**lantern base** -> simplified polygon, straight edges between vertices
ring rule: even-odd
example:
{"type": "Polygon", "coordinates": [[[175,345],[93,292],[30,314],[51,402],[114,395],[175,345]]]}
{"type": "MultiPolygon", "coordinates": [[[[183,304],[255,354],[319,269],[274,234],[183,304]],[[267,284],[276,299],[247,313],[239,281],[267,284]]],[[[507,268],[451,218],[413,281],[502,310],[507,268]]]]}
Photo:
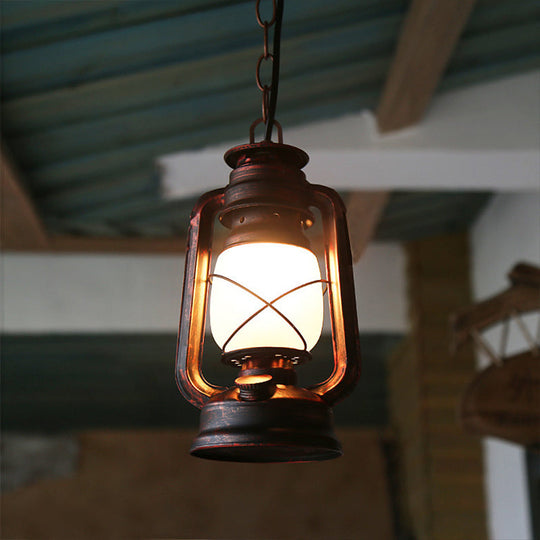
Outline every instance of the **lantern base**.
{"type": "Polygon", "coordinates": [[[217,460],[243,462],[309,462],[336,458],[342,455],[341,445],[334,435],[332,410],[316,395],[306,390],[287,387],[293,390],[299,391],[304,395],[311,394],[313,400],[295,397],[281,397],[279,390],[272,398],[261,401],[242,401],[234,394],[227,392],[215,397],[203,407],[201,414],[201,425],[200,432],[189,451],[192,455],[203,458],[217,460]]]}

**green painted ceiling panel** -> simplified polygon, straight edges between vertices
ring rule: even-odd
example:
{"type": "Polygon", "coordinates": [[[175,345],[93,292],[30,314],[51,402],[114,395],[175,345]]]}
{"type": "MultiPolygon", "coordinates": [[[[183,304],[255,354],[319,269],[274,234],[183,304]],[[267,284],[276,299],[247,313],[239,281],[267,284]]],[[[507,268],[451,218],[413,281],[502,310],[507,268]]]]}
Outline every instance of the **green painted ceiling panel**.
{"type": "MultiPolygon", "coordinates": [[[[155,158],[166,153],[194,149],[246,136],[250,123],[259,115],[260,97],[254,83],[254,67],[262,46],[262,32],[256,24],[253,1],[223,0],[80,0],[72,3],[61,0],[3,0],[2,5],[2,99],[2,134],[50,231],[80,234],[163,236],[184,234],[192,200],[176,203],[162,202],[155,158]]],[[[375,108],[409,3],[405,0],[310,0],[286,2],[282,49],[282,70],[278,117],[286,131],[289,126],[375,108]]],[[[535,0],[479,0],[474,10],[441,83],[440,92],[540,67],[540,4],[535,0]]],[[[417,207],[406,220],[399,220],[390,208],[400,204],[400,194],[393,198],[377,234],[380,239],[406,239],[467,226],[487,199],[488,194],[436,194],[439,216],[430,204],[417,207]]]]}

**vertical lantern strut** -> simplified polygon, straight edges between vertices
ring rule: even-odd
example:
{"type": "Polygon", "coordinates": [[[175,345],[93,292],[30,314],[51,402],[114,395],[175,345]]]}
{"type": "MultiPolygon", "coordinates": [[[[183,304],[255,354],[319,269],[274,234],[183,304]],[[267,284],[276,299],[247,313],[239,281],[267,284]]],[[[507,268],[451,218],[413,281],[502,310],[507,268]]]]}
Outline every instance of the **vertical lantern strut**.
{"type": "Polygon", "coordinates": [[[331,406],[352,391],[359,376],[359,342],[351,255],[344,205],[337,193],[330,188],[309,184],[302,169],[310,158],[302,150],[282,143],[281,127],[275,119],[279,75],[281,27],[283,0],[272,0],[273,12],[270,21],[262,20],[256,3],[257,21],[264,31],[264,51],[257,62],[256,83],[262,93],[262,116],[250,126],[250,143],[233,148],[224,155],[231,169],[229,186],[202,196],[191,214],[177,351],[176,378],[179,389],[187,400],[202,410],[200,431],[191,448],[191,454],[204,458],[235,461],[308,461],[328,459],[341,456],[341,448],[333,432],[331,406]],[[310,388],[297,387],[295,366],[311,359],[310,349],[315,345],[322,329],[322,301],[326,294],[330,309],[334,366],[328,379],[310,388]],[[219,387],[207,382],[202,372],[202,357],[208,309],[214,338],[222,350],[222,362],[242,370],[231,387],[219,387]],[[321,217],[326,275],[322,278],[317,260],[304,232],[314,224],[314,208],[321,217]],[[223,252],[213,261],[212,240],[216,218],[229,230],[223,252]],[[261,62],[273,60],[271,86],[263,84],[260,79],[261,62]],[[254,143],[254,129],[262,121],[266,125],[265,140],[254,143]],[[269,52],[268,35],[271,25],[275,25],[273,52],[269,52]],[[278,131],[278,144],[270,141],[274,124],[278,131]]]}

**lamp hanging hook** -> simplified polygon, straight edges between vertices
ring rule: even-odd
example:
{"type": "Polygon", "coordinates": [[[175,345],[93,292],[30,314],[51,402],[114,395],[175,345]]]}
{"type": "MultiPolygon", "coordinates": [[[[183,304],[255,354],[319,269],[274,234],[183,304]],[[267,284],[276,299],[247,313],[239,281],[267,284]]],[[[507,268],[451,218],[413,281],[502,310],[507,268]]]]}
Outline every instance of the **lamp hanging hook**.
{"type": "MultiPolygon", "coordinates": [[[[250,129],[250,144],[255,144],[255,128],[260,124],[265,122],[263,117],[260,117],[251,124],[250,129]]],[[[281,124],[277,120],[273,120],[273,125],[277,128],[278,138],[278,143],[283,145],[283,133],[281,124]]]]}
{"type": "MultiPolygon", "coordinates": [[[[260,0],[256,1],[256,18],[259,25],[263,30],[264,34],[263,39],[263,52],[258,59],[256,67],[256,80],[257,86],[262,93],[262,119],[266,127],[265,136],[265,141],[271,141],[273,126],[276,122],[275,117],[279,79],[280,44],[281,34],[281,27],[283,11],[283,0],[272,0],[272,15],[270,20],[263,20],[260,11],[260,0]],[[272,60],[272,71],[271,80],[269,85],[262,83],[260,72],[262,60],[272,60]],[[274,26],[273,47],[272,53],[270,52],[269,43],[269,28],[274,26]]],[[[250,128],[250,140],[253,142],[252,130],[250,128]]],[[[281,131],[281,127],[278,127],[278,135],[281,131]]],[[[282,143],[282,133],[279,142],[282,143]]]]}

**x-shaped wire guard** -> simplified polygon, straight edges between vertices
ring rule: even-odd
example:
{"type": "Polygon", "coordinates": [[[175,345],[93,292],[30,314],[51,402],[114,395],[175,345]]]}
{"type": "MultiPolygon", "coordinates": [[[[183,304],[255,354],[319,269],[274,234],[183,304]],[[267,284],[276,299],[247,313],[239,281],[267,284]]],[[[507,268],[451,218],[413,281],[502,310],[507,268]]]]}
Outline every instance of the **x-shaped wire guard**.
{"type": "MultiPolygon", "coordinates": [[[[294,324],[278,309],[273,304],[288,295],[298,290],[311,285],[319,283],[329,284],[329,280],[314,280],[300,285],[282,294],[270,301],[266,300],[245,286],[226,276],[219,274],[209,274],[209,280],[211,284],[214,277],[217,278],[222,279],[236,286],[252,295],[265,305],[252,314],[235,329],[225,342],[223,346],[223,351],[225,351],[226,347],[238,332],[263,311],[268,308],[272,309],[279,316],[292,328],[299,337],[303,343],[304,351],[307,351],[307,344],[302,334],[294,324]]],[[[324,288],[323,295],[327,292],[327,287],[324,288]]]]}

